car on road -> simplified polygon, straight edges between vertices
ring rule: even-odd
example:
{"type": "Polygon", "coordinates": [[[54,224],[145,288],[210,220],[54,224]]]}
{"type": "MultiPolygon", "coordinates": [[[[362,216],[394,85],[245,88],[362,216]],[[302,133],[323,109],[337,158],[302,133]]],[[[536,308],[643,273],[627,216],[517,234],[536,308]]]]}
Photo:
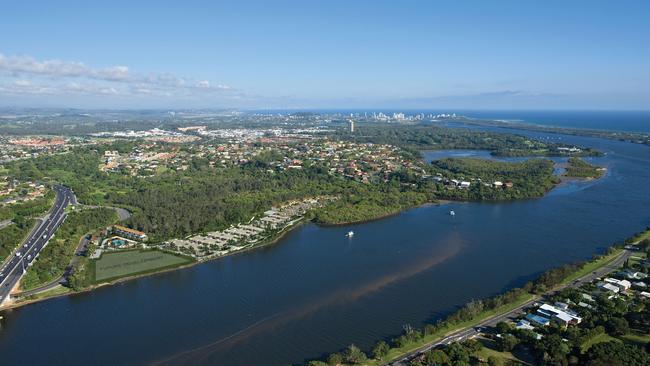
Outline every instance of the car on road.
{"type": "Polygon", "coordinates": [[[45,234],[41,237],[44,239],[48,238],[47,237],[47,235],[45,234]]]}
{"type": "Polygon", "coordinates": [[[16,257],[21,257],[22,253],[21,255],[21,252],[16,252],[16,257]]]}

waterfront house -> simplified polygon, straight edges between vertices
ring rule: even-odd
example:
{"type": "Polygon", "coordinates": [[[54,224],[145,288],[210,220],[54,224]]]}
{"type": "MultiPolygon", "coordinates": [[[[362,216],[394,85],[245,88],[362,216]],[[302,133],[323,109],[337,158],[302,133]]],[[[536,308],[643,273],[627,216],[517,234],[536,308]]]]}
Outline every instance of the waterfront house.
{"type": "Polygon", "coordinates": [[[118,235],[123,236],[130,239],[142,240],[143,241],[147,239],[147,235],[144,232],[118,225],[114,225],[112,228],[112,233],[118,235]]]}

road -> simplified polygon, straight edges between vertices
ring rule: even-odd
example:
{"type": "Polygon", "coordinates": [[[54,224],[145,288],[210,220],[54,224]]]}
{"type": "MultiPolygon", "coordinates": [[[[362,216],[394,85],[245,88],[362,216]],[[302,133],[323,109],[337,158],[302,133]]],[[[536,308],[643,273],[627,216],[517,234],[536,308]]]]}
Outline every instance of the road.
{"type": "Polygon", "coordinates": [[[37,228],[30,233],[27,239],[24,243],[0,269],[0,304],[4,303],[9,297],[11,291],[26,272],[26,268],[33,262],[66,218],[65,208],[71,204],[76,204],[76,198],[73,193],[69,188],[62,186],[55,186],[56,198],[53,206],[46,218],[42,220],[37,228]]]}
{"type": "MultiPolygon", "coordinates": [[[[388,363],[388,365],[399,366],[406,366],[412,360],[426,352],[439,346],[445,345],[478,336],[484,327],[494,327],[498,323],[509,319],[513,319],[525,313],[525,309],[533,305],[535,302],[540,300],[541,296],[536,296],[529,301],[506,313],[496,315],[470,327],[460,329],[435,342],[428,344],[410,352],[399,359],[388,363]]],[[[596,279],[604,276],[620,268],[623,264],[634,252],[629,250],[623,250],[622,254],[608,264],[568,284],[559,286],[543,295],[548,296],[565,288],[570,287],[577,288],[596,279]]]]}

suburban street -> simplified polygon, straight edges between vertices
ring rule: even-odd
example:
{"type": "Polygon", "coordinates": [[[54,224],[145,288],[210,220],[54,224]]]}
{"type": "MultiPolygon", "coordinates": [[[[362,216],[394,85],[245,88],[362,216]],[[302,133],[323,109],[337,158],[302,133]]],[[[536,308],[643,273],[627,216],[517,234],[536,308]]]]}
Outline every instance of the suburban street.
{"type": "Polygon", "coordinates": [[[69,188],[62,186],[55,186],[56,198],[53,206],[49,213],[29,235],[20,247],[15,250],[10,259],[7,260],[0,270],[0,304],[4,303],[9,297],[10,293],[15,286],[26,271],[26,269],[36,258],[66,218],[65,208],[71,204],[76,204],[76,198],[73,193],[69,188]]]}
{"type": "MultiPolygon", "coordinates": [[[[540,300],[541,296],[536,296],[529,301],[506,313],[500,314],[487,319],[474,326],[460,329],[448,335],[444,338],[436,342],[428,344],[408,353],[398,360],[392,361],[387,365],[400,366],[406,366],[412,360],[422,354],[436,347],[471,338],[480,334],[485,327],[494,327],[497,323],[511,319],[524,314],[524,310],[540,300]]],[[[634,252],[629,250],[624,250],[618,257],[608,264],[566,285],[559,286],[543,295],[549,295],[568,287],[572,287],[577,288],[596,279],[604,276],[620,268],[623,264],[634,252]]]]}

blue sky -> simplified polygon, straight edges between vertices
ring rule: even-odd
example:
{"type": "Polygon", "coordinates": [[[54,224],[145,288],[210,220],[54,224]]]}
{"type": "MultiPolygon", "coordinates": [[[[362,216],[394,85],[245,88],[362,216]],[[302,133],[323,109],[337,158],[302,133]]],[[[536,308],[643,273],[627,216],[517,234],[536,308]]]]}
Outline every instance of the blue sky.
{"type": "Polygon", "coordinates": [[[61,1],[53,2],[17,1],[4,4],[0,13],[0,106],[44,106],[122,108],[382,108],[609,109],[649,109],[650,105],[650,1],[642,1],[422,1],[267,1],[214,1],[142,2],[130,1],[80,2],[61,1]]]}

